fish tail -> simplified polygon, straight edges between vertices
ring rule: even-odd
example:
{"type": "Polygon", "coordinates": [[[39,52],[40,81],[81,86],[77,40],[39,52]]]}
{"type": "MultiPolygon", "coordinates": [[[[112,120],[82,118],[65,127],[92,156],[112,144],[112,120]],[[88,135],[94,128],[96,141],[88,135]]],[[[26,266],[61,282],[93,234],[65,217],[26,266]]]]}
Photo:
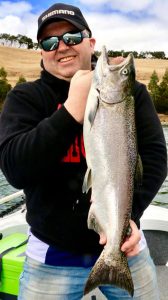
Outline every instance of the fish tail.
{"type": "Polygon", "coordinates": [[[116,260],[111,259],[108,264],[105,254],[105,250],[103,252],[93,267],[90,273],[84,289],[84,295],[86,295],[87,294],[100,285],[108,284],[110,285],[114,285],[120,288],[127,290],[129,294],[133,297],[134,292],[134,288],[131,274],[130,270],[128,266],[127,259],[124,254],[124,253],[119,254],[116,260]]]}

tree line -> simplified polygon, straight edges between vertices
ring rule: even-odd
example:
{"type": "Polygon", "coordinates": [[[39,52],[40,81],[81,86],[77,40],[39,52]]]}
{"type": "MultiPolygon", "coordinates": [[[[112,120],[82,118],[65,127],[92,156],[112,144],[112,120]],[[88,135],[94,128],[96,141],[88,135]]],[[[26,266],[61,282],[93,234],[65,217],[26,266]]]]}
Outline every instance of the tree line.
{"type": "MultiPolygon", "coordinates": [[[[150,80],[148,86],[148,90],[149,92],[157,112],[160,113],[168,114],[168,69],[166,69],[164,74],[161,80],[160,81],[157,72],[154,70],[150,78],[150,80]]],[[[3,66],[0,69],[0,112],[1,110],[3,105],[7,94],[12,88],[12,87],[8,82],[7,77],[7,73],[3,66]]],[[[26,80],[23,75],[20,75],[16,84],[20,84],[21,83],[26,82],[26,80]]]]}
{"type": "MultiPolygon", "coordinates": [[[[33,49],[37,50],[39,47],[37,42],[32,42],[34,41],[30,38],[24,35],[18,34],[17,36],[8,34],[6,33],[1,33],[0,36],[0,44],[5,46],[9,46],[19,48],[33,49]]],[[[108,56],[111,57],[115,57],[120,56],[127,57],[130,52],[133,53],[134,57],[137,58],[149,58],[168,59],[165,54],[164,51],[142,51],[139,53],[136,51],[126,51],[122,50],[118,51],[110,50],[108,52],[108,56]]],[[[95,54],[97,57],[100,56],[101,52],[100,51],[96,51],[95,54]]]]}
{"type": "MultiPolygon", "coordinates": [[[[3,68],[5,67],[1,67],[0,70],[0,111],[1,111],[6,97],[8,92],[12,89],[12,87],[9,83],[7,79],[7,71],[3,68]]],[[[19,84],[23,82],[26,82],[26,80],[23,75],[20,75],[16,84],[19,84]]]]}
{"type": "Polygon", "coordinates": [[[38,43],[34,43],[32,39],[24,35],[18,34],[17,36],[8,34],[6,33],[1,33],[0,36],[0,44],[6,46],[19,48],[34,49],[38,49],[38,43]]]}
{"type": "MultiPolygon", "coordinates": [[[[141,51],[140,53],[136,51],[123,51],[125,50],[117,51],[109,50],[108,52],[108,56],[111,57],[115,57],[120,56],[127,57],[131,52],[134,56],[134,58],[143,58],[143,59],[147,58],[156,59],[154,58],[161,59],[168,59],[165,54],[164,51],[141,51]]],[[[95,53],[97,57],[99,57],[101,53],[102,52],[96,51],[95,53]]]]}
{"type": "Polygon", "coordinates": [[[149,91],[155,107],[158,113],[161,113],[168,114],[168,69],[166,69],[161,81],[159,81],[159,78],[157,72],[154,70],[150,78],[150,81],[148,85],[148,89],[149,91]]]}

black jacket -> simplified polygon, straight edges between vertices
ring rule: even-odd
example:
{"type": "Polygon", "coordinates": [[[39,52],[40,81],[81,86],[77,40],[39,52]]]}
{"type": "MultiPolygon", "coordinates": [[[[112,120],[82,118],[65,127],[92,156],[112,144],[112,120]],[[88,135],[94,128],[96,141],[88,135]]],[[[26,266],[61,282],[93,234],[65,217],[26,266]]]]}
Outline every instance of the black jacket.
{"type": "MultiPolygon", "coordinates": [[[[82,128],[67,111],[63,104],[68,95],[69,83],[56,78],[45,71],[42,71],[41,78],[31,83],[24,83],[16,86],[8,95],[0,119],[0,165],[3,172],[10,184],[19,189],[24,189],[27,206],[27,220],[34,234],[43,241],[64,249],[88,253],[98,252],[101,248],[98,242],[99,238],[97,234],[87,228],[87,216],[90,203],[90,195],[83,194],[81,189],[86,168],[85,154],[83,145],[82,128]]],[[[142,159],[144,171],[142,187],[135,189],[133,202],[132,219],[139,225],[139,219],[158,191],[167,174],[167,158],[165,142],[161,125],[149,95],[144,85],[136,82],[135,87],[135,102],[138,144],[139,153],[142,159]]]]}

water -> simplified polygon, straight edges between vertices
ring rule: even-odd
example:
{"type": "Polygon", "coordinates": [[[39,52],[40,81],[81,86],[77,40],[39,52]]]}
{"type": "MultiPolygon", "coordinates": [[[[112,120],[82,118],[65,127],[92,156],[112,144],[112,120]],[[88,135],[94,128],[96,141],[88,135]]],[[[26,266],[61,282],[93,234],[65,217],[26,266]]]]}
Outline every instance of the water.
{"type": "Polygon", "coordinates": [[[0,198],[4,197],[13,193],[17,191],[19,191],[15,189],[15,188],[10,185],[9,184],[6,180],[4,176],[1,171],[0,169],[0,198]]]}
{"type": "MultiPolygon", "coordinates": [[[[163,184],[158,193],[154,199],[153,202],[153,204],[161,206],[168,208],[168,175],[167,177],[163,184]]],[[[0,172],[0,198],[1,198],[17,191],[15,188],[8,184],[8,183],[3,175],[1,171],[0,172]]],[[[166,141],[167,147],[168,150],[168,126],[163,126],[164,133],[166,141]]],[[[8,205],[10,204],[6,204],[4,205],[8,205]]]]}

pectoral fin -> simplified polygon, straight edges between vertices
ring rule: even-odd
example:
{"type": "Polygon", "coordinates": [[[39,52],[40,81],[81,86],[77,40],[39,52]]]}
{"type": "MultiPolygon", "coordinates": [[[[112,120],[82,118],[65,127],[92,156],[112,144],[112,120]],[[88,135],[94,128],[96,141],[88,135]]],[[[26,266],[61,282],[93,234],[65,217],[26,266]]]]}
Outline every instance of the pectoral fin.
{"type": "Polygon", "coordinates": [[[99,104],[99,92],[95,89],[93,89],[91,93],[91,96],[92,98],[90,102],[90,107],[88,117],[88,119],[89,120],[91,127],[93,123],[95,118],[96,114],[99,104]]]}
{"type": "Polygon", "coordinates": [[[82,188],[82,192],[85,193],[87,193],[91,187],[92,185],[91,174],[91,170],[92,169],[88,168],[85,175],[83,184],[82,188]]]}

